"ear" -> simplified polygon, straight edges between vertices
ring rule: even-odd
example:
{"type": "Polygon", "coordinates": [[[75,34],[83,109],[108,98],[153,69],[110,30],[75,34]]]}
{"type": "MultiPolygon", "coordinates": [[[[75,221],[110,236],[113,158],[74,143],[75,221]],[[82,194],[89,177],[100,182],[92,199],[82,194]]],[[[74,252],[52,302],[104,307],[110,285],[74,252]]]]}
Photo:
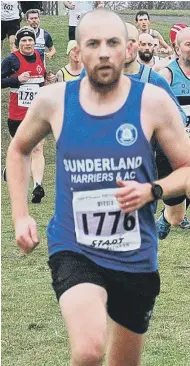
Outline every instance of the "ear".
{"type": "Polygon", "coordinates": [[[180,50],[179,46],[178,46],[174,44],[174,49],[178,57],[180,54],[180,50]]]}
{"type": "Polygon", "coordinates": [[[15,45],[17,49],[19,47],[19,43],[17,39],[15,37],[15,45]]]}

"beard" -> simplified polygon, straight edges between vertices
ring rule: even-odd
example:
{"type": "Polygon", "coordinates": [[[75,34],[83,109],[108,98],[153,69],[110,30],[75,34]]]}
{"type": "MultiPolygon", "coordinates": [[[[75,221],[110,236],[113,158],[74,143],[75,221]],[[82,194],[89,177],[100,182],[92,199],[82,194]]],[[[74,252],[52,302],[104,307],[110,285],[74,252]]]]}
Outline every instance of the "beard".
{"type": "Polygon", "coordinates": [[[190,68],[190,59],[184,59],[183,57],[183,60],[185,67],[190,68]]]}
{"type": "Polygon", "coordinates": [[[141,60],[147,62],[148,62],[152,59],[153,55],[153,52],[148,52],[144,53],[140,51],[138,53],[141,60]]]}
{"type": "Polygon", "coordinates": [[[120,68],[116,69],[114,65],[101,65],[103,66],[94,67],[94,69],[92,70],[87,70],[89,81],[95,91],[97,91],[100,93],[105,93],[109,91],[114,89],[118,84],[121,74],[122,68],[123,70],[123,64],[120,70],[120,68]]]}

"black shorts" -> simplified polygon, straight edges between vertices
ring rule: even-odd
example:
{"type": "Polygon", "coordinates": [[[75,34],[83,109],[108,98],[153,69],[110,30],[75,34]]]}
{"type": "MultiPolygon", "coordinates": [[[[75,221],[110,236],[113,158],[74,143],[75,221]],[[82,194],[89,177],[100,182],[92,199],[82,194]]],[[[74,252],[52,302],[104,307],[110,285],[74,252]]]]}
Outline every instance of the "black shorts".
{"type": "MultiPolygon", "coordinates": [[[[159,146],[158,144],[156,147],[156,162],[158,174],[158,179],[160,179],[164,178],[173,172],[173,168],[172,168],[168,159],[159,146]]],[[[186,197],[184,194],[183,196],[168,198],[170,199],[163,199],[164,203],[169,206],[174,206],[182,203],[186,198],[186,197]]]]}
{"type": "Polygon", "coordinates": [[[71,40],[75,40],[75,33],[76,27],[74,26],[69,26],[69,42],[71,40]]]}
{"type": "Polygon", "coordinates": [[[147,331],[155,302],[156,297],[160,291],[160,278],[158,272],[144,273],[137,273],[121,272],[101,267],[90,260],[83,255],[68,251],[62,251],[50,256],[48,264],[51,269],[52,278],[53,280],[52,285],[58,300],[65,291],[78,284],[87,282],[101,286],[106,289],[108,295],[107,308],[108,314],[114,321],[136,333],[142,334],[147,331]]]}
{"type": "Polygon", "coordinates": [[[1,21],[1,40],[4,40],[7,36],[8,38],[12,35],[15,35],[16,33],[20,28],[20,19],[13,19],[15,20],[5,21],[1,21]]]}
{"type": "Polygon", "coordinates": [[[9,132],[12,138],[13,137],[14,137],[19,126],[22,121],[15,120],[9,119],[8,120],[8,124],[9,132]]]}

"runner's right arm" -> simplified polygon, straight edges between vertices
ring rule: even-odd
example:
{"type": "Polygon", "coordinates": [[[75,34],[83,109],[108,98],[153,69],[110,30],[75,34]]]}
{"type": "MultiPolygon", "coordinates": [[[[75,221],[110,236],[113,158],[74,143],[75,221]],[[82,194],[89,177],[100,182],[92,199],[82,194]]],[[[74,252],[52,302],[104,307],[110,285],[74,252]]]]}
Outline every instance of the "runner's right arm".
{"type": "Polygon", "coordinates": [[[14,54],[10,54],[2,61],[1,68],[1,87],[2,89],[10,87],[13,88],[17,88],[20,86],[20,82],[19,81],[18,76],[10,76],[12,75],[19,70],[20,64],[19,60],[18,59],[14,54]]]}

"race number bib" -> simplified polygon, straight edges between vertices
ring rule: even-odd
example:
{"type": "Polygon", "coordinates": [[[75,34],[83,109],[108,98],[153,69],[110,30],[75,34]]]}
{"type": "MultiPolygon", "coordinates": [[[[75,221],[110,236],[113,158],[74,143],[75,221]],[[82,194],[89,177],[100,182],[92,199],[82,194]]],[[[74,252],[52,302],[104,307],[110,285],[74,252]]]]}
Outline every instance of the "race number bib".
{"type": "Polygon", "coordinates": [[[185,129],[190,139],[190,126],[186,127],[185,128],[185,129]]]}
{"type": "Polygon", "coordinates": [[[187,117],[187,124],[188,124],[185,128],[186,131],[189,137],[190,137],[190,124],[189,126],[190,118],[190,105],[183,105],[181,106],[187,117]]]}
{"type": "Polygon", "coordinates": [[[77,192],[73,192],[73,208],[75,227],[76,237],[78,243],[99,249],[102,249],[112,251],[127,251],[139,249],[141,245],[140,229],[139,227],[138,212],[136,211],[129,213],[125,213],[120,210],[116,199],[114,195],[118,189],[106,189],[93,191],[77,192]]]}
{"type": "Polygon", "coordinates": [[[39,85],[35,84],[31,85],[27,84],[26,85],[22,85],[19,87],[18,96],[18,106],[27,107],[29,107],[31,104],[33,100],[39,91],[39,85]]]}

